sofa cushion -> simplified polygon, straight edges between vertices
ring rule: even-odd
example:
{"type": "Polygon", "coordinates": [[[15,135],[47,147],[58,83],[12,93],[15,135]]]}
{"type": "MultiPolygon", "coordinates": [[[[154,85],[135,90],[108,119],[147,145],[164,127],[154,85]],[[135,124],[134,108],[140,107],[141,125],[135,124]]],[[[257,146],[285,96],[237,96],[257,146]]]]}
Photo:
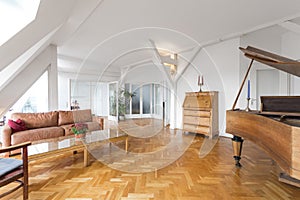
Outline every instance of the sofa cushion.
{"type": "MultiPolygon", "coordinates": [[[[100,124],[96,122],[85,122],[85,125],[86,123],[88,127],[88,131],[93,131],[100,130],[100,124]]],[[[64,129],[65,133],[65,135],[72,135],[74,134],[71,129],[71,126],[74,124],[66,124],[68,125],[64,125],[60,126],[64,129]]]]}
{"type": "Polygon", "coordinates": [[[87,109],[85,110],[67,111],[59,111],[58,124],[60,126],[64,125],[73,124],[79,122],[88,122],[92,121],[92,118],[91,109],[87,109]]]}
{"type": "Polygon", "coordinates": [[[13,134],[12,133],[11,140],[12,145],[18,144],[29,141],[35,141],[52,138],[57,138],[63,136],[64,136],[64,129],[60,127],[48,127],[46,128],[32,129],[24,131],[17,132],[13,134]]]}
{"type": "Polygon", "coordinates": [[[85,122],[88,126],[88,130],[91,131],[101,130],[100,124],[97,122],[85,122]]]}
{"type": "Polygon", "coordinates": [[[18,119],[20,119],[24,121],[26,126],[28,129],[39,128],[55,126],[58,126],[58,112],[54,111],[50,111],[52,112],[36,113],[13,113],[11,116],[11,120],[12,118],[15,122],[18,119]]]}
{"type": "Polygon", "coordinates": [[[60,126],[68,124],[73,124],[74,122],[73,115],[72,111],[59,111],[58,124],[58,126],[60,126]]]}

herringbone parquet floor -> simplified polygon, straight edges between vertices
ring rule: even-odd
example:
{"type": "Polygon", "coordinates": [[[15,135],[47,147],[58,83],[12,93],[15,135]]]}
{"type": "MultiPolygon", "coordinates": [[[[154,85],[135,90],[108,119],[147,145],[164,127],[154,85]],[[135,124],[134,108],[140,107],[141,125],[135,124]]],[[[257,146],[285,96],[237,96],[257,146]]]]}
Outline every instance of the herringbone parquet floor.
{"type": "MultiPolygon", "coordinates": [[[[203,152],[199,152],[203,144],[209,145],[216,143],[198,135],[193,138],[194,134],[183,134],[178,130],[177,133],[183,138],[188,137],[193,139],[191,144],[178,159],[169,165],[150,172],[128,172],[115,169],[115,165],[119,166],[125,163],[137,163],[138,156],[120,160],[113,159],[107,166],[93,158],[90,166],[84,168],[82,153],[56,156],[30,162],[29,166],[30,172],[29,198],[36,200],[57,200],[61,199],[68,200],[120,200],[168,200],[229,199],[300,199],[300,189],[278,181],[279,170],[276,164],[258,147],[249,141],[244,142],[241,164],[244,166],[238,170],[234,165],[232,154],[231,140],[227,138],[219,138],[214,147],[203,156],[203,152]]],[[[157,136],[149,138],[143,138],[129,137],[129,152],[148,152],[160,150],[171,140],[173,132],[166,129],[162,131],[163,136],[157,136]]],[[[109,144],[104,144],[100,152],[104,156],[108,156],[112,149],[109,144]]],[[[22,199],[20,190],[4,199],[22,199]]],[[[116,144],[120,149],[124,148],[124,140],[116,144]]],[[[169,158],[176,149],[171,149],[171,152],[164,152],[169,158]]],[[[154,164],[157,158],[153,158],[154,164]]],[[[161,155],[161,160],[165,159],[161,155]]],[[[6,188],[1,188],[0,192],[6,188]]]]}

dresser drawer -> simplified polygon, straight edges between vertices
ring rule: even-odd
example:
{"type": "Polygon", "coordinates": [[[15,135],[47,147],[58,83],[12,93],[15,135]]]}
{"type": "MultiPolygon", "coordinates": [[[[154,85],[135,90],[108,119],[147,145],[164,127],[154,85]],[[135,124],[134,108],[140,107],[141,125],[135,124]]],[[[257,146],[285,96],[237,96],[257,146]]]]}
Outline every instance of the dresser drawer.
{"type": "Polygon", "coordinates": [[[205,135],[209,134],[209,132],[210,128],[205,126],[200,126],[188,124],[184,124],[183,129],[184,131],[198,133],[205,134],[205,135]]]}
{"type": "Polygon", "coordinates": [[[210,96],[205,95],[205,96],[200,95],[198,96],[187,96],[185,99],[183,107],[186,108],[211,108],[211,100],[210,96]]]}
{"type": "Polygon", "coordinates": [[[210,118],[204,117],[200,117],[188,116],[184,116],[183,123],[186,124],[200,125],[205,126],[210,126],[210,118]]]}
{"type": "Polygon", "coordinates": [[[183,111],[183,115],[186,116],[194,116],[205,117],[209,117],[211,116],[211,112],[209,111],[195,110],[191,110],[187,109],[183,111]]]}

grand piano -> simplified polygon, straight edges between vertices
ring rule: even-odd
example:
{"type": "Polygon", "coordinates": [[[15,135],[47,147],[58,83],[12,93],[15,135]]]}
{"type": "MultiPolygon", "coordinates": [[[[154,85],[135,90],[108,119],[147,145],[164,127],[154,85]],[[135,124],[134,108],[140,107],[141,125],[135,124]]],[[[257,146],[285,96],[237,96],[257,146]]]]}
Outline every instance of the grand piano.
{"type": "Polygon", "coordinates": [[[242,146],[244,139],[250,140],[265,150],[278,165],[282,171],[279,176],[280,181],[300,187],[300,102],[300,96],[261,96],[261,103],[260,110],[253,111],[248,109],[244,110],[238,109],[235,108],[240,95],[252,65],[254,61],[262,63],[293,75],[300,76],[300,62],[249,46],[246,48],[240,48],[246,57],[250,58],[251,61],[237,96],[231,110],[227,110],[226,115],[226,132],[233,135],[232,142],[235,162],[237,167],[241,167],[240,160],[241,158],[242,146]]]}

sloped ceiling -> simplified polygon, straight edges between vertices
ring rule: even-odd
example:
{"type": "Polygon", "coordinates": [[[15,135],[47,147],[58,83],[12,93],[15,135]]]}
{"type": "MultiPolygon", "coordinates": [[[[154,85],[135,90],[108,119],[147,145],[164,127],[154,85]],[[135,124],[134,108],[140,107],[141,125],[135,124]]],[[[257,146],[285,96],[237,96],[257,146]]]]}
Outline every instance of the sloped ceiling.
{"type": "Polygon", "coordinates": [[[86,62],[88,61],[99,67],[104,67],[108,65],[122,66],[127,65],[151,58],[151,51],[149,51],[149,39],[152,39],[158,47],[169,51],[178,52],[215,41],[233,37],[296,18],[300,16],[300,1],[290,0],[283,1],[281,0],[254,0],[250,1],[242,0],[191,0],[185,1],[163,0],[165,1],[155,0],[150,1],[144,0],[132,0],[126,1],[109,0],[105,1],[100,1],[91,13],[74,33],[68,38],[60,42],[58,51],[60,55],[77,58],[86,62]]]}
{"type": "MultiPolygon", "coordinates": [[[[15,35],[9,40],[7,42],[0,46],[0,57],[1,55],[0,64],[0,71],[11,63],[45,37],[45,36],[64,24],[66,19],[68,19],[70,11],[72,8],[75,0],[66,0],[62,2],[59,0],[47,1],[49,0],[42,0],[40,4],[38,12],[35,20],[15,35]],[[55,17],[53,16],[56,12],[55,17]]],[[[50,44],[53,40],[51,37],[50,44]]]]}
{"type": "MultiPolygon", "coordinates": [[[[266,27],[279,24],[289,20],[294,23],[299,24],[300,8],[300,1],[294,0],[250,0],[189,0],[185,1],[173,0],[130,0],[126,1],[108,0],[91,0],[87,1],[77,0],[42,0],[36,21],[31,24],[0,48],[1,59],[0,64],[0,70],[27,50],[35,43],[40,40],[48,33],[59,27],[58,31],[52,39],[52,43],[58,45],[59,59],[76,61],[78,66],[87,65],[90,71],[102,69],[108,66],[113,66],[113,70],[119,71],[121,67],[147,62],[153,58],[153,46],[148,40],[153,40],[159,49],[184,55],[187,62],[194,54],[189,52],[197,52],[197,47],[239,36],[266,27]]],[[[60,70],[64,71],[75,70],[71,67],[62,65],[58,61],[60,70]]],[[[288,30],[283,26],[277,26],[283,30],[288,30]]]]}

